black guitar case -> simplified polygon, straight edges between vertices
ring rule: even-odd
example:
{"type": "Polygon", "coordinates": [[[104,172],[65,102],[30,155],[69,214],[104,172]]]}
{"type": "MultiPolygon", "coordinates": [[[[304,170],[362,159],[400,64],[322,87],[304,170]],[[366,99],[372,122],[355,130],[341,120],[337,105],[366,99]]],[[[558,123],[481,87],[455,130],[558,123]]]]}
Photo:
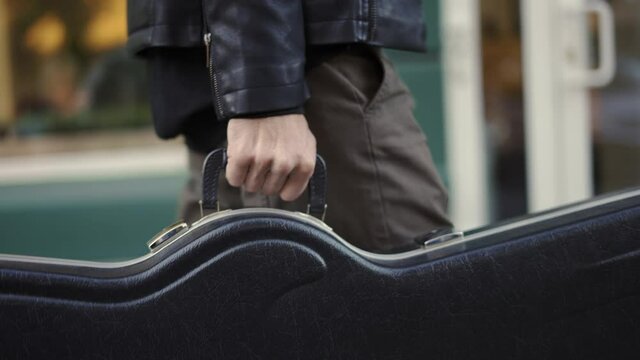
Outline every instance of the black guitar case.
{"type": "MultiPolygon", "coordinates": [[[[320,221],[308,215],[265,209],[229,211],[208,216],[190,227],[175,227],[152,242],[148,256],[122,263],[96,263],[10,256],[0,258],[0,359],[637,359],[640,355],[640,190],[632,190],[436,241],[404,253],[385,255],[362,252],[338,237],[320,221]]],[[[216,177],[224,154],[215,153],[204,176],[216,177]]],[[[215,207],[215,195],[205,193],[203,207],[215,207]]],[[[309,208],[323,209],[317,203],[309,208]]]]}

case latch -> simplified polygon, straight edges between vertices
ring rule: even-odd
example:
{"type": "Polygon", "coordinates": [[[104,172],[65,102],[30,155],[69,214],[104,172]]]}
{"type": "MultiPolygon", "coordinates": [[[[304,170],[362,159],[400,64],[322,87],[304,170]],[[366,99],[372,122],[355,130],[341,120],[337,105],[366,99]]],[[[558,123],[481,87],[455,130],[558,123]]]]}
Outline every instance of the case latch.
{"type": "Polygon", "coordinates": [[[168,244],[168,241],[187,230],[189,227],[186,222],[180,221],[176,223],[165,228],[157,234],[150,240],[146,243],[148,247],[151,252],[155,252],[161,248],[163,244],[168,244]]]}

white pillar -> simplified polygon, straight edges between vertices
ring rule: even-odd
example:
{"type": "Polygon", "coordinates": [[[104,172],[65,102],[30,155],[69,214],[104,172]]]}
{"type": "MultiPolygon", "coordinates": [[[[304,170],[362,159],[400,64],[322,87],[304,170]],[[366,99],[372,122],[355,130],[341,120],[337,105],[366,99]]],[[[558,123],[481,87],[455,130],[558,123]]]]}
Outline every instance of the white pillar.
{"type": "Polygon", "coordinates": [[[446,152],[450,183],[450,213],[457,228],[464,229],[485,225],[489,220],[487,165],[487,158],[485,140],[485,127],[482,90],[482,72],[480,38],[481,33],[479,4],[477,0],[441,0],[441,9],[443,46],[446,152]]]}
{"type": "Polygon", "coordinates": [[[588,73],[587,35],[585,0],[521,0],[521,9],[523,41],[526,150],[529,211],[538,211],[592,197],[593,191],[589,99],[585,78],[577,75],[588,73]]]}

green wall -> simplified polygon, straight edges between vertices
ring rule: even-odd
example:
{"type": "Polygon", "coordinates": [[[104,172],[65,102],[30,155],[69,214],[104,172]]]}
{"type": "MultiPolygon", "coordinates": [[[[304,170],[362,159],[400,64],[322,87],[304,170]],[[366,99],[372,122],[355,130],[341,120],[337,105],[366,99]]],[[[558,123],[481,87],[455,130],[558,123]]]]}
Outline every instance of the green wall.
{"type": "Polygon", "coordinates": [[[174,222],[177,206],[177,197],[183,184],[184,176],[177,175],[162,177],[96,181],[89,181],[49,184],[37,184],[0,187],[0,253],[92,260],[118,260],[140,256],[147,252],[146,241],[165,226],[174,222]]]}
{"type": "Polygon", "coordinates": [[[439,1],[425,1],[424,6],[427,29],[427,53],[422,54],[398,51],[390,51],[386,52],[394,62],[400,75],[411,90],[416,101],[415,115],[418,122],[426,134],[434,160],[445,182],[447,178],[446,168],[444,138],[444,118],[442,80],[441,45],[440,36],[439,1]]]}

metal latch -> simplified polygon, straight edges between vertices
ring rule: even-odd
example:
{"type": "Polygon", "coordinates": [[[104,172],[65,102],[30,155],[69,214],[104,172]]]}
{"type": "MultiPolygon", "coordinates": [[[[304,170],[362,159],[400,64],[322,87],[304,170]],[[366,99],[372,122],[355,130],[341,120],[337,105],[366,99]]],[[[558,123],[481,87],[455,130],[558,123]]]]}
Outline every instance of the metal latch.
{"type": "Polygon", "coordinates": [[[151,252],[155,252],[161,248],[163,244],[168,244],[170,240],[186,231],[189,227],[186,222],[180,221],[163,229],[150,240],[146,243],[148,247],[151,252]]]}
{"type": "Polygon", "coordinates": [[[416,237],[414,240],[417,244],[426,247],[464,238],[464,232],[457,232],[452,229],[448,228],[434,230],[426,234],[416,237]]]}

